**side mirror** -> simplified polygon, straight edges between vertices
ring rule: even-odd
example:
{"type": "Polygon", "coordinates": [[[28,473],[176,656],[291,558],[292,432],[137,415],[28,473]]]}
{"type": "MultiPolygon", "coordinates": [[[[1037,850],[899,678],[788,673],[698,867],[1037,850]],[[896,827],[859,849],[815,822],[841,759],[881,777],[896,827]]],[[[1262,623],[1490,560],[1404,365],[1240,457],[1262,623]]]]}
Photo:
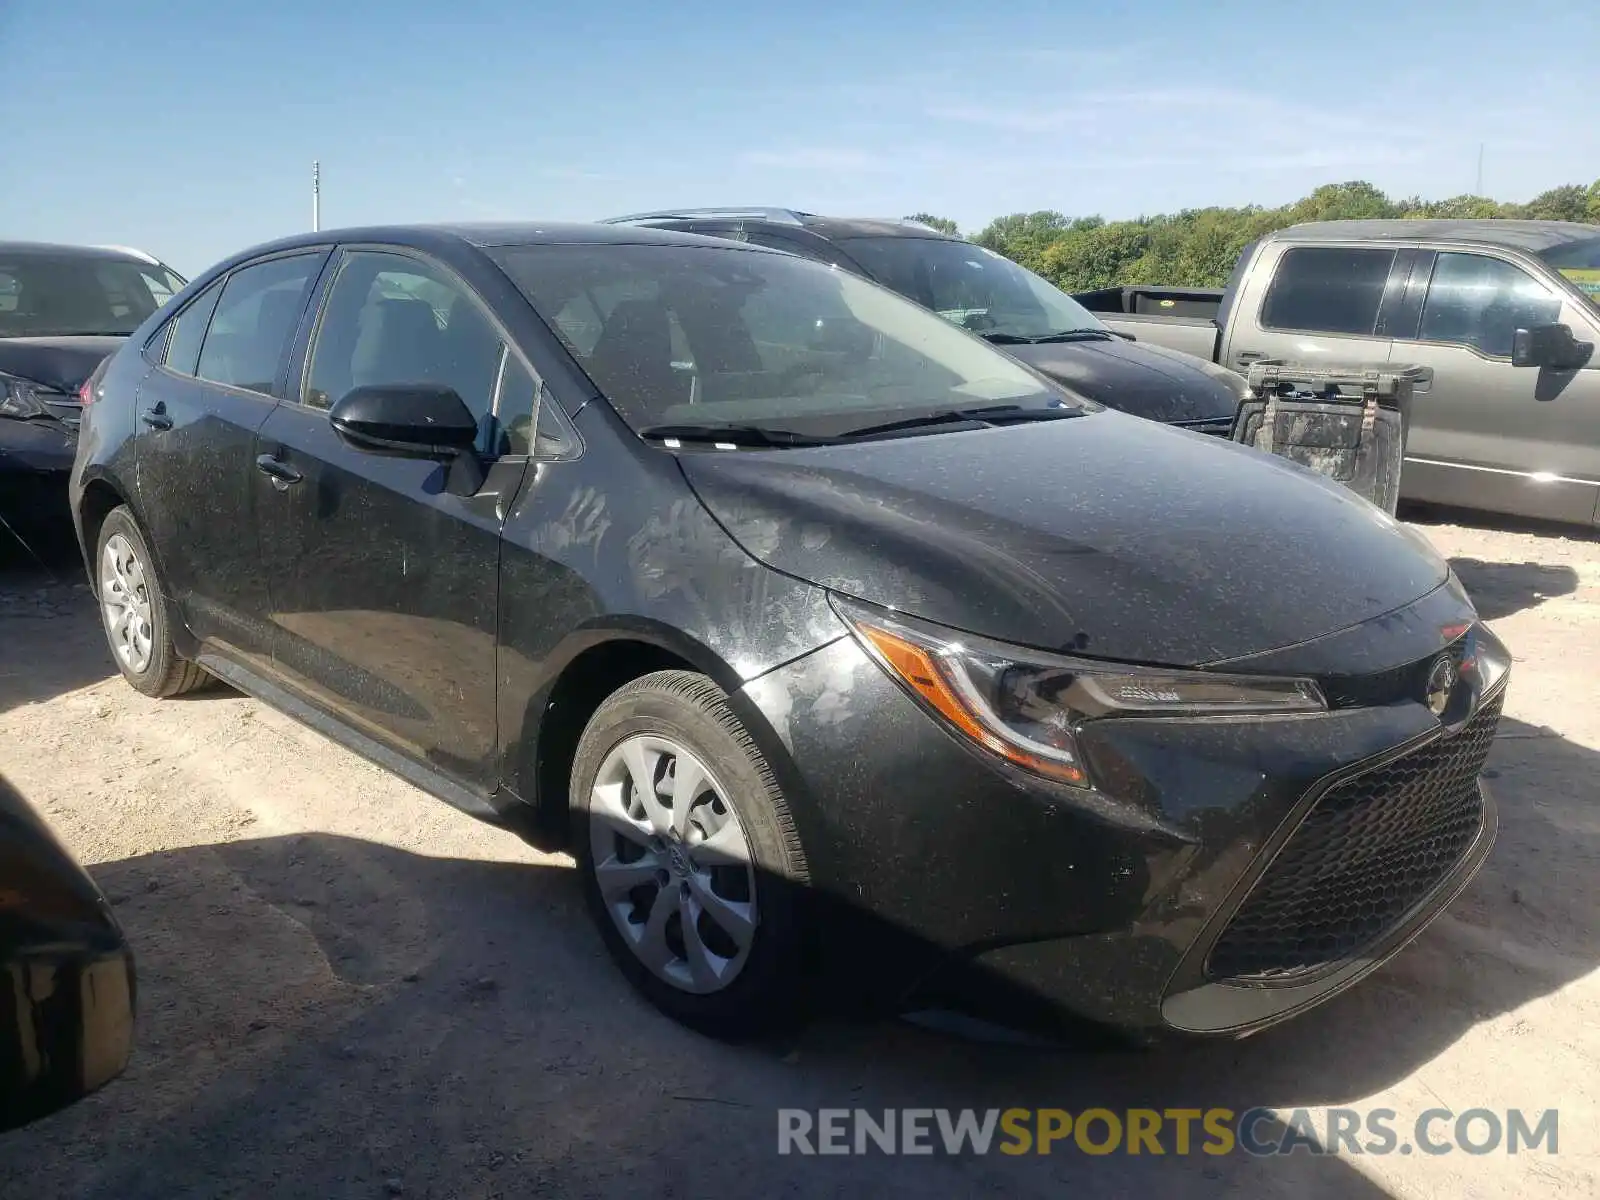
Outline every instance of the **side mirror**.
{"type": "Polygon", "coordinates": [[[91,1094],[123,1071],[132,1049],[136,987],[133,960],[104,895],[25,800],[0,777],[0,1130],[15,1128],[66,1107],[91,1094]]]}
{"type": "Polygon", "coordinates": [[[401,457],[451,459],[472,450],[479,435],[478,423],[459,395],[447,385],[428,383],[358,386],[333,405],[328,416],[336,433],[351,446],[364,451],[401,457]]]}
{"type": "Polygon", "coordinates": [[[1512,364],[1516,367],[1574,369],[1583,366],[1592,348],[1576,340],[1569,326],[1558,323],[1518,329],[1513,333],[1512,364]]]}

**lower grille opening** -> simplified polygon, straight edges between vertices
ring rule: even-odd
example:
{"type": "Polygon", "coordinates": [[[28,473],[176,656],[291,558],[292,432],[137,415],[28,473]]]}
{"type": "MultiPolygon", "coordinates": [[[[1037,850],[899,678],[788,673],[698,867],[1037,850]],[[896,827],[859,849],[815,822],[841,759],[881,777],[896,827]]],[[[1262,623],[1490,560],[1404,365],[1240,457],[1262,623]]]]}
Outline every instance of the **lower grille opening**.
{"type": "Polygon", "coordinates": [[[1429,896],[1460,862],[1479,834],[1484,814],[1476,781],[1487,757],[1499,721],[1502,697],[1495,697],[1461,730],[1333,787],[1318,800],[1256,884],[1211,950],[1206,971],[1213,979],[1246,982],[1284,982],[1352,958],[1385,936],[1420,902],[1429,896]]]}

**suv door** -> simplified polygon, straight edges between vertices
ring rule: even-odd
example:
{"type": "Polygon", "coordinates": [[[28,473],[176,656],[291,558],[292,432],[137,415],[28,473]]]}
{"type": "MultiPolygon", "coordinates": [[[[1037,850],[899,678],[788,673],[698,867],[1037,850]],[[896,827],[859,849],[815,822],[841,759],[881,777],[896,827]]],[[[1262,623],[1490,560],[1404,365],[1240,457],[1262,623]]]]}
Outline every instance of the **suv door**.
{"type": "Polygon", "coordinates": [[[500,525],[526,469],[534,395],[532,377],[478,297],[445,266],[395,248],[345,249],[325,290],[291,400],[274,412],[260,431],[255,489],[261,545],[272,601],[274,669],[282,682],[355,730],[438,770],[481,795],[498,782],[495,660],[500,525]],[[356,386],[424,382],[449,384],[478,416],[485,482],[473,495],[451,494],[446,464],[358,450],[342,441],[329,422],[330,405],[356,386]]]}
{"type": "Polygon", "coordinates": [[[1600,364],[1574,372],[1512,366],[1512,342],[1516,329],[1564,321],[1581,341],[1594,339],[1593,325],[1577,306],[1510,257],[1487,252],[1443,249],[1425,253],[1416,270],[1420,302],[1406,329],[1397,331],[1391,354],[1393,361],[1430,368],[1433,378],[1414,397],[1402,496],[1555,520],[1588,523],[1595,513],[1600,477],[1600,364]]]}
{"type": "Polygon", "coordinates": [[[253,440],[274,406],[285,357],[312,283],[328,253],[319,248],[260,260],[237,267],[189,301],[145,350],[156,366],[140,385],[136,401],[140,425],[133,443],[140,513],[165,582],[187,628],[209,648],[245,661],[267,662],[271,652],[266,620],[269,595],[254,533],[253,440]]]}
{"type": "Polygon", "coordinates": [[[1264,258],[1252,272],[1251,295],[1237,305],[1239,316],[1226,329],[1222,363],[1244,373],[1252,362],[1267,359],[1337,363],[1382,363],[1388,361],[1390,338],[1382,320],[1385,309],[1400,301],[1409,271],[1409,248],[1401,246],[1292,245],[1263,252],[1264,258]],[[1276,260],[1265,259],[1276,251],[1276,260]]]}

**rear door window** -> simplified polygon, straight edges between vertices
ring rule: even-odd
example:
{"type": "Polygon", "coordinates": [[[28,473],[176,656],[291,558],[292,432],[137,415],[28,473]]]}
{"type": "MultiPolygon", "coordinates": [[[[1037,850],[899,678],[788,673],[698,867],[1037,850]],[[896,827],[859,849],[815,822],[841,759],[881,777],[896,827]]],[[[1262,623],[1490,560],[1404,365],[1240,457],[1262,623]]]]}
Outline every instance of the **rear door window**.
{"type": "Polygon", "coordinates": [[[323,257],[320,251],[269,260],[235,270],[226,280],[201,347],[195,374],[208,381],[270,395],[290,341],[303,310],[306,292],[323,257]]]}
{"type": "Polygon", "coordinates": [[[1395,256],[1395,251],[1344,247],[1298,247],[1288,250],[1280,260],[1260,313],[1262,326],[1268,329],[1372,336],[1395,256]]]}
{"type": "Polygon", "coordinates": [[[1495,358],[1511,356],[1515,330],[1559,322],[1562,300],[1525,271],[1510,262],[1481,254],[1442,252],[1437,255],[1423,309],[1419,335],[1421,340],[1463,344],[1495,358]]]}

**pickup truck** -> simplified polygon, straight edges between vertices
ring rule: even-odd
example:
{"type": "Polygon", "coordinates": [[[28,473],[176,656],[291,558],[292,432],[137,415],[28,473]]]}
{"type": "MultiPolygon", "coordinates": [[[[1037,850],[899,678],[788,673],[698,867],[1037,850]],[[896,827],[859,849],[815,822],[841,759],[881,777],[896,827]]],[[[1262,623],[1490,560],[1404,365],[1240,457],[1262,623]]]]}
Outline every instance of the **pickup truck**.
{"type": "Polygon", "coordinates": [[[1300,224],[1268,235],[1243,250],[1224,289],[1134,286],[1079,293],[1073,297],[1115,331],[1245,372],[1254,361],[1410,365],[1424,368],[1412,401],[1401,498],[1588,525],[1600,524],[1600,229],[1600,225],[1512,220],[1364,220],[1300,224]]]}

